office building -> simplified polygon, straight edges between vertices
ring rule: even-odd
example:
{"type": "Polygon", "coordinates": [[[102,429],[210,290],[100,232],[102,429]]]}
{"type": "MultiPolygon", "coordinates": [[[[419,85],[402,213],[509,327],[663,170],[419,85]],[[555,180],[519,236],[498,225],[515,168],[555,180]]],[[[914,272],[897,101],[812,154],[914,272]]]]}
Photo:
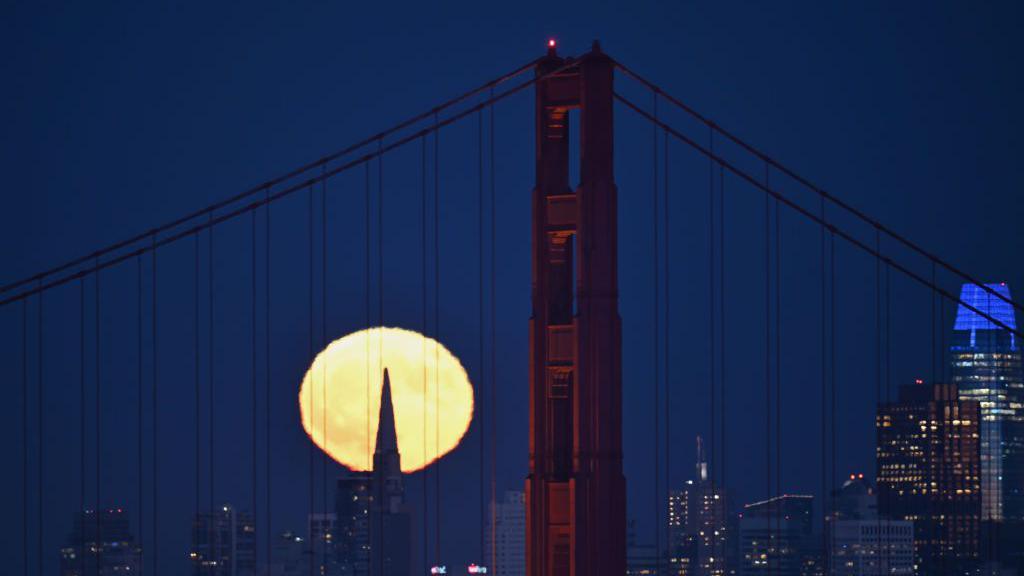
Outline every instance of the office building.
{"type": "Polygon", "coordinates": [[[780,574],[791,574],[795,576],[816,573],[820,568],[820,558],[818,540],[813,534],[813,497],[808,495],[782,495],[744,506],[739,523],[741,575],[780,574]]]}
{"type": "Polygon", "coordinates": [[[873,487],[865,480],[863,474],[853,474],[835,494],[835,514],[827,520],[830,576],[845,576],[914,575],[913,525],[912,521],[883,518],[878,515],[877,494],[873,487]]]}
{"type": "Polygon", "coordinates": [[[681,490],[669,490],[667,518],[669,547],[667,558],[669,572],[675,576],[722,576],[727,574],[727,554],[731,535],[728,524],[728,512],[726,496],[723,488],[715,485],[709,476],[709,468],[702,441],[698,435],[695,478],[686,482],[681,490]]]}
{"type": "Polygon", "coordinates": [[[77,513],[74,518],[72,531],[68,538],[67,545],[60,550],[60,576],[109,576],[140,573],[143,565],[142,550],[131,533],[128,516],[122,509],[108,509],[106,510],[87,510],[77,513]]]}
{"type": "Polygon", "coordinates": [[[192,528],[192,542],[189,558],[191,562],[193,576],[255,576],[255,550],[256,542],[254,521],[250,513],[236,512],[232,506],[225,505],[216,510],[195,515],[192,528]]]}
{"type": "Polygon", "coordinates": [[[884,518],[912,521],[914,526],[915,562],[918,573],[928,574],[970,569],[978,561],[981,511],[979,437],[979,405],[976,401],[959,399],[955,385],[943,384],[901,386],[898,400],[881,406],[876,420],[877,450],[878,509],[884,518]]]}
{"type": "Polygon", "coordinates": [[[496,576],[526,576],[526,544],[525,540],[526,520],[525,493],[521,491],[507,491],[502,501],[492,503],[492,513],[495,527],[487,526],[485,540],[487,557],[481,562],[491,562],[490,555],[493,549],[494,559],[493,564],[490,568],[490,573],[496,576]]]}
{"type": "MultiPolygon", "coordinates": [[[[982,521],[1024,520],[1024,381],[1020,344],[1014,335],[960,304],[955,321],[950,354],[952,383],[957,385],[961,399],[976,401],[981,407],[980,439],[982,510],[982,521]]],[[[961,288],[960,300],[1016,330],[1014,309],[1012,305],[975,284],[966,284],[961,288]]],[[[985,285],[989,289],[1006,298],[1010,299],[1010,289],[1005,283],[985,285]]]]}

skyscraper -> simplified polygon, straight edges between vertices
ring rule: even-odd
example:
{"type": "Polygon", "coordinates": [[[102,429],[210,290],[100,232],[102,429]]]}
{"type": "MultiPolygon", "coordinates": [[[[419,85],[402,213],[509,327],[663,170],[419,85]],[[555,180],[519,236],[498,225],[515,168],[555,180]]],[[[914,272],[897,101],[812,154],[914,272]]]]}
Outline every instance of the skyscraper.
{"type": "Polygon", "coordinates": [[[404,488],[389,375],[386,368],[383,375],[382,396],[373,462],[371,502],[369,520],[370,538],[369,575],[374,576],[410,576],[411,566],[411,522],[410,513],[404,501],[404,488]]]}
{"type": "Polygon", "coordinates": [[[739,523],[741,564],[739,574],[744,575],[773,574],[800,575],[816,568],[816,560],[812,553],[815,544],[812,532],[813,524],[813,497],[808,495],[782,495],[758,502],[745,505],[739,523]]]}
{"type": "Polygon", "coordinates": [[[60,550],[60,576],[111,576],[123,574],[139,574],[142,569],[142,549],[131,534],[127,514],[121,509],[109,509],[107,510],[86,510],[75,514],[72,531],[68,539],[68,545],[60,550]]]}
{"type": "Polygon", "coordinates": [[[976,401],[959,399],[956,386],[947,384],[901,386],[898,401],[880,405],[876,422],[877,444],[877,473],[879,492],[879,510],[884,517],[913,521],[917,573],[934,574],[970,568],[978,561],[981,511],[979,440],[979,405],[976,401]]]}
{"type": "Polygon", "coordinates": [[[487,546],[485,562],[490,562],[490,550],[494,550],[494,562],[490,569],[495,576],[525,576],[526,568],[526,518],[525,493],[520,491],[506,491],[502,502],[491,503],[494,520],[494,527],[492,531],[490,524],[486,527],[487,535],[485,542],[487,546]]]}
{"type": "MultiPolygon", "coordinates": [[[[1024,381],[1020,344],[1013,335],[960,304],[956,317],[950,351],[953,383],[957,385],[961,399],[977,401],[981,407],[981,422],[980,426],[982,511],[982,521],[1024,520],[1024,381]]],[[[966,284],[962,286],[960,300],[1016,330],[1014,307],[976,284],[966,284]]],[[[985,285],[991,290],[1009,299],[1011,289],[1004,283],[985,285]]]]}
{"type": "Polygon", "coordinates": [[[834,516],[827,519],[830,566],[830,576],[861,576],[914,575],[913,522],[906,520],[896,520],[879,517],[877,507],[877,494],[870,484],[860,474],[851,476],[836,493],[836,508],[834,516]]]}
{"type": "Polygon", "coordinates": [[[193,576],[253,576],[255,572],[255,548],[256,542],[254,521],[250,514],[236,511],[228,504],[212,512],[199,513],[195,516],[192,529],[192,546],[189,554],[193,576]]]}
{"type": "Polygon", "coordinates": [[[669,542],[668,563],[672,574],[678,576],[719,576],[727,573],[726,557],[731,536],[728,526],[728,511],[725,490],[711,482],[702,440],[698,435],[695,479],[687,481],[681,490],[669,490],[668,529],[669,542]]]}

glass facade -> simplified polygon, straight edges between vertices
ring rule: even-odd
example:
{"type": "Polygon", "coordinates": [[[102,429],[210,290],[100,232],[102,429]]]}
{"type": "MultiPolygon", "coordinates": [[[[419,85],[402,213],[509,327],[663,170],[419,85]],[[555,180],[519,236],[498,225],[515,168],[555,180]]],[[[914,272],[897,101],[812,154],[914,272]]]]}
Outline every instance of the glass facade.
{"type": "MultiPolygon", "coordinates": [[[[961,398],[978,402],[981,408],[980,438],[981,445],[982,518],[987,521],[1024,520],[1024,376],[1022,372],[1021,350],[1015,336],[961,304],[957,313],[950,352],[953,383],[957,384],[961,398]]],[[[1013,306],[977,285],[964,284],[960,297],[962,301],[1014,329],[1016,325],[1013,306]]],[[[1010,299],[1010,289],[1005,283],[985,285],[1005,298],[1010,299]]]]}

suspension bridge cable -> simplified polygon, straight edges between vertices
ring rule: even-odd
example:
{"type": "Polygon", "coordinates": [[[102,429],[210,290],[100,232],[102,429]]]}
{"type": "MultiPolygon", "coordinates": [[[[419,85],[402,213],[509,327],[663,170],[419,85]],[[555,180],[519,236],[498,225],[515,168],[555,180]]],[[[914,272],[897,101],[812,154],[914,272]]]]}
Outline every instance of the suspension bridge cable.
{"type": "MultiPolygon", "coordinates": [[[[264,289],[265,295],[265,414],[266,439],[265,452],[265,486],[266,530],[267,534],[266,547],[266,565],[269,569],[273,562],[272,537],[273,528],[272,523],[273,516],[272,501],[272,478],[271,469],[272,447],[271,412],[272,403],[271,384],[271,342],[272,338],[271,299],[271,234],[272,230],[271,221],[272,207],[266,201],[265,220],[265,285],[264,289]]],[[[268,201],[270,196],[270,188],[266,188],[266,194],[268,201]]]]}
{"type": "MultiPolygon", "coordinates": [[[[257,236],[257,212],[253,210],[250,214],[251,236],[251,258],[250,262],[251,274],[251,322],[250,326],[251,332],[250,352],[251,356],[251,380],[250,384],[251,394],[251,494],[250,507],[254,525],[257,518],[257,511],[258,489],[257,485],[258,471],[258,428],[257,421],[258,417],[257,352],[257,236]]],[[[253,547],[253,565],[256,570],[259,560],[259,546],[256,540],[253,547]]]]}
{"type": "Polygon", "coordinates": [[[201,488],[201,438],[201,386],[200,337],[200,263],[201,241],[200,235],[198,233],[194,239],[194,256],[193,297],[194,301],[193,320],[194,401],[194,429],[195,440],[194,458],[195,492],[194,513],[197,521],[202,507],[201,488]]]}
{"type": "MultiPolygon", "coordinates": [[[[765,332],[765,358],[764,367],[765,401],[764,405],[765,411],[765,477],[766,487],[765,500],[770,502],[772,498],[772,452],[771,439],[772,419],[771,408],[772,404],[771,383],[771,316],[770,297],[771,275],[770,271],[771,253],[771,198],[767,193],[765,197],[764,278],[765,332]]],[[[778,533],[777,528],[778,524],[777,520],[770,517],[768,524],[768,540],[777,544],[778,533]]],[[[767,568],[770,575],[776,571],[778,560],[770,553],[767,558],[768,562],[767,568]],[[775,559],[775,567],[771,564],[775,559]]],[[[765,171],[765,187],[768,188],[768,168],[766,164],[765,171]]],[[[781,510],[781,501],[778,509],[773,516],[778,517],[781,510]]]]}
{"type": "MultiPolygon", "coordinates": [[[[321,297],[321,347],[324,352],[328,346],[327,293],[327,276],[328,272],[327,261],[328,250],[327,205],[327,181],[325,178],[321,184],[321,297]]],[[[321,461],[323,480],[322,500],[325,517],[328,512],[329,474],[329,439],[327,423],[327,373],[328,355],[324,353],[321,369],[321,420],[324,449],[321,453],[321,461]]],[[[323,548],[323,561],[326,566],[329,549],[325,541],[323,548]]],[[[325,164],[321,171],[326,171],[325,164]]]]}
{"type": "MultiPolygon", "coordinates": [[[[195,219],[231,205],[299,176],[315,168],[325,166],[330,162],[348,155],[374,142],[395,134],[482,93],[533,69],[540,59],[535,59],[500,76],[377,133],[279,176],[265,181],[242,192],[126,239],[33,275],[7,284],[0,288],[0,294],[62,272],[173,229],[195,219]]],[[[555,72],[559,72],[569,67],[568,65],[555,72]]],[[[541,78],[531,79],[531,84],[541,78]]],[[[576,66],[579,62],[573,62],[571,66],[576,66]]]]}
{"type": "MultiPolygon", "coordinates": [[[[656,574],[660,573],[661,554],[662,552],[660,532],[660,473],[659,469],[660,457],[659,386],[660,345],[659,338],[659,275],[658,271],[659,261],[659,229],[658,198],[660,190],[658,179],[658,125],[652,125],[652,282],[653,295],[652,302],[653,343],[652,347],[653,361],[653,433],[654,470],[653,479],[654,488],[652,493],[654,505],[656,565],[656,574]]],[[[653,114],[657,118],[657,95],[653,94],[653,114]]]]}
{"type": "Polygon", "coordinates": [[[137,457],[137,524],[139,532],[140,546],[143,535],[142,529],[143,523],[143,493],[144,489],[143,470],[143,397],[144,371],[143,362],[143,266],[142,257],[138,256],[136,260],[137,268],[137,366],[137,457]]]}
{"type": "MultiPolygon", "coordinates": [[[[821,395],[820,418],[821,466],[821,487],[823,518],[822,547],[825,551],[829,550],[829,532],[834,529],[834,518],[830,517],[826,510],[826,504],[828,496],[827,453],[827,402],[828,384],[827,347],[827,289],[826,266],[826,207],[824,198],[819,198],[820,204],[820,290],[821,312],[820,335],[821,395]]],[[[824,566],[827,574],[830,567],[830,557],[826,554],[824,558],[824,566]]]]}
{"type": "MultiPolygon", "coordinates": [[[[86,433],[85,394],[86,390],[85,361],[86,352],[85,335],[85,280],[80,278],[79,283],[79,386],[79,506],[79,513],[84,513],[86,509],[86,433]]],[[[142,528],[140,524],[140,532],[142,528]]]]}
{"type": "Polygon", "coordinates": [[[617,60],[614,65],[620,70],[652,91],[657,93],[698,121],[714,128],[725,137],[759,159],[771,165],[778,170],[836,206],[846,211],[865,223],[887,235],[911,250],[969,282],[976,285],[989,294],[1009,304],[1018,310],[1024,312],[1024,304],[1017,303],[1008,297],[989,287],[982,282],[923,248],[844,201],[826,191],[723,128],[673,96],[657,85],[638,74],[617,60]]]}
{"type": "MultiPolygon", "coordinates": [[[[937,292],[945,298],[989,321],[1000,328],[1018,337],[1024,338],[1024,333],[961,299],[957,296],[932,284],[927,278],[890,258],[883,257],[886,264],[914,281],[927,287],[934,287],[937,292]]],[[[771,195],[784,205],[815,223],[822,224],[820,217],[774,190],[768,189],[758,180],[719,156],[713,156],[724,168],[759,189],[771,195]]],[[[664,128],[675,138],[685,143],[704,155],[712,154],[705,147],[665,123],[655,119],[652,115],[618,93],[614,93],[614,97],[636,113],[649,121],[657,123],[664,128]]],[[[875,251],[871,246],[831,222],[826,226],[840,238],[870,255],[876,255],[875,251]]]]}
{"type": "MultiPolygon", "coordinates": [[[[308,219],[307,226],[309,263],[308,310],[309,323],[308,346],[308,357],[311,363],[308,386],[309,424],[310,441],[307,443],[309,459],[309,537],[310,545],[309,570],[310,576],[314,575],[315,571],[317,538],[314,538],[313,527],[315,509],[315,449],[312,440],[314,429],[315,397],[313,393],[313,386],[314,374],[312,370],[314,355],[314,248],[313,227],[314,223],[313,208],[313,187],[310,186],[308,194],[308,219]]],[[[325,525],[321,524],[319,537],[323,538],[325,525]]]]}
{"type": "Polygon", "coordinates": [[[435,128],[433,132],[434,140],[434,212],[434,296],[435,328],[436,342],[434,343],[435,413],[435,473],[436,487],[435,502],[436,507],[435,524],[436,537],[435,542],[435,561],[440,564],[441,552],[441,463],[439,456],[440,387],[439,380],[440,313],[440,232],[439,203],[440,191],[439,168],[440,149],[439,145],[440,127],[436,113],[434,119],[435,128]]]}
{"type": "MultiPolygon", "coordinates": [[[[214,237],[215,227],[211,224],[207,232],[208,240],[207,270],[208,310],[207,318],[208,330],[207,340],[208,402],[208,421],[209,495],[211,518],[211,523],[213,520],[212,514],[216,513],[215,488],[215,417],[216,411],[215,407],[214,352],[214,267],[213,263],[214,253],[214,237]]],[[[212,220],[214,215],[212,211],[208,216],[212,220]]]]}
{"type": "Polygon", "coordinates": [[[456,122],[491,104],[505,99],[524,90],[538,82],[561,73],[570,68],[579,65],[577,60],[546,74],[529,79],[495,96],[452,115],[422,129],[402,137],[378,150],[367,152],[339,166],[286,187],[271,195],[269,186],[262,189],[268,194],[263,200],[252,200],[247,204],[222,213],[208,222],[201,222],[163,237],[153,245],[143,246],[107,259],[94,266],[84,267],[31,289],[27,289],[0,300],[1,307],[48,289],[59,286],[102,269],[110,267],[141,254],[195,234],[213,225],[221,223],[304,189],[310,185],[368,162],[381,154],[389,152],[456,122]]]}
{"type": "MultiPolygon", "coordinates": [[[[478,239],[477,243],[478,255],[478,366],[477,376],[479,384],[483,383],[485,371],[484,361],[485,357],[484,340],[485,329],[484,322],[484,182],[484,149],[483,136],[484,114],[482,108],[478,115],[478,132],[477,136],[478,160],[478,193],[477,197],[478,211],[478,239]]],[[[479,535],[479,563],[485,563],[485,542],[487,531],[485,495],[485,454],[486,436],[482,420],[479,425],[479,535]]],[[[486,404],[481,402],[482,413],[486,404]]]]}
{"type": "MultiPolygon", "coordinates": [[[[665,431],[664,456],[665,460],[664,481],[665,490],[669,490],[671,478],[671,455],[670,382],[670,329],[671,325],[670,316],[670,278],[669,274],[670,266],[669,249],[670,245],[669,188],[669,145],[668,133],[663,133],[663,148],[664,158],[663,165],[664,201],[663,205],[664,209],[664,292],[665,335],[664,340],[664,363],[665,396],[664,407],[665,431]]],[[[672,546],[666,529],[666,551],[670,551],[672,546]]]]}
{"type": "Polygon", "coordinates": [[[22,513],[23,573],[27,576],[29,571],[28,516],[28,504],[29,500],[28,491],[29,444],[28,435],[28,344],[28,303],[27,299],[22,302],[22,454],[23,458],[22,477],[22,513]]]}
{"type": "MultiPolygon", "coordinates": [[[[715,327],[717,308],[715,300],[715,243],[716,239],[715,220],[715,196],[714,192],[715,168],[714,162],[709,157],[708,166],[709,170],[708,205],[709,210],[708,219],[708,279],[709,301],[708,314],[709,369],[710,447],[712,469],[710,479],[713,495],[717,493],[715,480],[720,459],[716,458],[716,451],[719,447],[716,441],[717,428],[716,407],[716,342],[715,327]]],[[[709,149],[714,150],[714,129],[709,127],[709,149]]],[[[716,554],[717,539],[713,539],[712,544],[712,556],[716,554]]],[[[679,529],[690,529],[682,525],[679,529]]],[[[697,480],[705,480],[698,476],[697,480]]],[[[700,455],[698,450],[698,459],[700,455]]]]}
{"type": "MultiPolygon", "coordinates": [[[[428,386],[426,337],[428,328],[427,294],[427,139],[425,135],[421,139],[421,290],[421,307],[422,313],[421,324],[423,336],[421,343],[422,372],[422,423],[423,427],[422,440],[423,459],[426,460],[427,450],[427,394],[428,386]]],[[[423,520],[423,569],[426,573],[429,563],[428,558],[429,528],[428,471],[424,469],[422,476],[423,520]]]]}
{"type": "MultiPolygon", "coordinates": [[[[496,560],[496,506],[497,427],[498,407],[496,365],[497,356],[496,349],[496,203],[495,120],[494,107],[492,103],[489,107],[490,116],[489,145],[490,161],[490,326],[491,332],[490,385],[491,397],[490,440],[491,450],[490,517],[491,539],[490,561],[488,565],[492,571],[497,571],[496,560]]],[[[493,98],[493,88],[491,88],[489,97],[493,98]]]]}
{"type": "Polygon", "coordinates": [[[158,424],[158,405],[157,400],[158,384],[157,295],[157,264],[156,233],[151,240],[153,247],[151,254],[152,263],[151,270],[151,288],[152,292],[151,305],[151,317],[152,374],[153,446],[152,471],[153,509],[152,531],[153,537],[153,570],[154,576],[158,576],[159,570],[159,548],[158,525],[159,521],[158,488],[158,453],[159,449],[158,424]]]}

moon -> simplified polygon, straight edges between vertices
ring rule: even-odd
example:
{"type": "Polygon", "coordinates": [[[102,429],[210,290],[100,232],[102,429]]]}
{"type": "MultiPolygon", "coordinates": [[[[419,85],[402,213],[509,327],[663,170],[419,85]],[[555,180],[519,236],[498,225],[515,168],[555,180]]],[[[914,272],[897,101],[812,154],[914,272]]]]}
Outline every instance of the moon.
{"type": "Polygon", "coordinates": [[[467,431],[473,416],[474,391],[466,371],[456,356],[436,340],[414,331],[393,327],[374,327],[352,333],[332,342],[316,356],[304,376],[298,396],[302,426],[312,442],[337,462],[354,471],[370,471],[380,411],[383,373],[385,367],[389,373],[402,471],[407,473],[423,469],[453,450],[467,431]]]}

